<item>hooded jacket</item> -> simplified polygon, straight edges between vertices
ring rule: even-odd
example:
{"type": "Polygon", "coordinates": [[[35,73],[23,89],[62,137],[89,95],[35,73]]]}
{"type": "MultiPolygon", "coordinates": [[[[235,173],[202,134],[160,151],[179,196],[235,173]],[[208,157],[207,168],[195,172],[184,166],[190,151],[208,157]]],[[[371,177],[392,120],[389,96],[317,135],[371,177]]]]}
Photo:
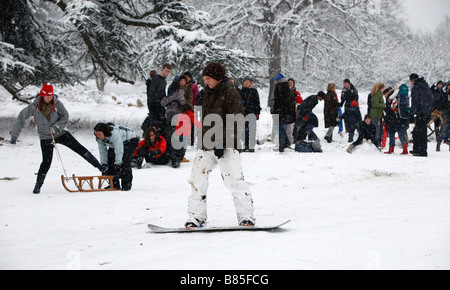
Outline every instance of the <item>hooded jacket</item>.
{"type": "Polygon", "coordinates": [[[39,106],[40,102],[44,102],[43,97],[38,95],[35,100],[20,112],[14,123],[13,128],[10,132],[11,136],[18,137],[20,133],[24,126],[25,122],[28,118],[33,117],[35,122],[40,140],[52,140],[52,135],[50,131],[51,127],[55,132],[55,138],[56,138],[64,134],[64,130],[69,120],[69,116],[68,112],[62,103],[58,99],[57,95],[53,95],[53,108],[50,114],[50,118],[49,119],[40,111],[39,106]]]}

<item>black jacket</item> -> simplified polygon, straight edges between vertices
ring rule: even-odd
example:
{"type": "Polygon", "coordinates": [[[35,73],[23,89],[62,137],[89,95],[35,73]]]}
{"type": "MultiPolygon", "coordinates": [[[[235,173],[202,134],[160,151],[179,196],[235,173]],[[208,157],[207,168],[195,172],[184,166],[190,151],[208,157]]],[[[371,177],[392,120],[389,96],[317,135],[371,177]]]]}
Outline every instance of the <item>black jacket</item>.
{"type": "Polygon", "coordinates": [[[340,106],[343,107],[344,105],[345,109],[346,109],[351,107],[351,103],[354,101],[357,101],[358,103],[359,97],[358,92],[356,88],[355,88],[353,84],[351,84],[349,90],[343,89],[341,95],[341,101],[340,106]]]}
{"type": "Polygon", "coordinates": [[[246,88],[244,87],[239,91],[241,95],[244,108],[244,115],[253,114],[257,116],[259,116],[261,111],[259,94],[258,93],[257,89],[253,88],[246,88]]]}
{"type": "Polygon", "coordinates": [[[430,115],[434,107],[434,100],[431,89],[426,81],[425,81],[423,77],[417,80],[416,80],[411,90],[411,116],[418,115],[430,115]]]}
{"type": "Polygon", "coordinates": [[[279,82],[275,84],[274,93],[274,103],[273,108],[271,114],[279,114],[279,123],[295,123],[295,99],[289,88],[289,85],[287,81],[283,82],[279,82]]]}
{"type": "Polygon", "coordinates": [[[368,126],[367,123],[363,121],[364,122],[361,122],[359,133],[359,138],[357,139],[363,139],[370,140],[374,143],[376,142],[375,138],[376,132],[376,128],[374,124],[372,123],[371,122],[368,126]]]}
{"type": "Polygon", "coordinates": [[[147,103],[149,111],[149,115],[152,120],[156,121],[160,121],[165,119],[165,108],[161,105],[161,101],[166,95],[166,88],[167,84],[165,78],[158,74],[154,76],[151,80],[149,87],[147,89],[147,103]]]}

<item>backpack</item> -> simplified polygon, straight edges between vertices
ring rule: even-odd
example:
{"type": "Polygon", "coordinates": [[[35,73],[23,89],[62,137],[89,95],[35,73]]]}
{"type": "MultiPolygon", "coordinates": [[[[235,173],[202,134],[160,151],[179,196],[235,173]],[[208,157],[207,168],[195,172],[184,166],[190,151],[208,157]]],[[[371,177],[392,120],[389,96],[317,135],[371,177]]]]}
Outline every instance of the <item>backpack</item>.
{"type": "Polygon", "coordinates": [[[406,84],[402,84],[399,89],[399,92],[397,97],[398,115],[400,119],[409,119],[410,117],[410,98],[408,92],[408,88],[406,84]]]}

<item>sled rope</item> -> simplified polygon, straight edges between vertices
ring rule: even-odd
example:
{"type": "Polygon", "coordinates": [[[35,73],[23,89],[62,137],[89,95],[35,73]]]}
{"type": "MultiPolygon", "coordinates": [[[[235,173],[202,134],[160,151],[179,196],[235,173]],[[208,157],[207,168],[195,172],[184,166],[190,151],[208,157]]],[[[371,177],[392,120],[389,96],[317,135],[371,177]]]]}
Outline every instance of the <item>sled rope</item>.
{"type": "Polygon", "coordinates": [[[57,157],[61,163],[63,169],[64,175],[67,179],[68,178],[63,162],[61,157],[57,146],[56,145],[55,136],[54,138],[54,134],[55,133],[51,132],[52,138],[53,139],[52,143],[56,151],[57,155],[57,157]]]}

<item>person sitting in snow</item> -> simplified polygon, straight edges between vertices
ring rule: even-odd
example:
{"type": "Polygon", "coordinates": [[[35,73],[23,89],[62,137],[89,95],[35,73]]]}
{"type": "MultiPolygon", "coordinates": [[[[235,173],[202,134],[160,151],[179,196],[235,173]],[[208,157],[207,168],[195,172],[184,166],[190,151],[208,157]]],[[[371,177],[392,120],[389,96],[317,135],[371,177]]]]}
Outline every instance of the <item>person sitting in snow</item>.
{"type": "Polygon", "coordinates": [[[54,93],[53,86],[49,83],[45,83],[34,101],[21,111],[14,123],[13,128],[10,133],[11,137],[10,143],[14,145],[27,119],[33,116],[35,122],[40,140],[40,145],[42,153],[42,162],[38,171],[35,186],[33,190],[33,194],[39,194],[47,173],[51,166],[53,155],[53,147],[58,143],[65,145],[85,159],[89,163],[101,171],[105,170],[101,163],[65,129],[69,120],[69,116],[68,112],[62,103],[54,93]]]}
{"type": "Polygon", "coordinates": [[[359,130],[359,134],[358,139],[349,146],[347,150],[348,153],[352,153],[354,150],[356,146],[360,145],[364,142],[373,143],[376,147],[376,127],[372,122],[372,118],[369,114],[364,117],[364,122],[362,122],[359,130]]]}
{"type": "Polygon", "coordinates": [[[166,153],[167,145],[166,141],[163,137],[159,135],[157,129],[154,127],[150,127],[145,133],[144,139],[140,141],[136,150],[133,154],[132,161],[132,167],[139,169],[141,169],[144,158],[147,163],[158,165],[164,165],[168,163],[170,159],[169,155],[166,153]]]}
{"type": "Polygon", "coordinates": [[[351,107],[346,109],[344,113],[337,120],[339,123],[343,118],[345,121],[346,127],[348,131],[349,135],[348,141],[349,143],[353,142],[353,141],[355,130],[358,130],[362,121],[361,113],[359,109],[358,101],[354,101],[351,103],[351,107]]]}

